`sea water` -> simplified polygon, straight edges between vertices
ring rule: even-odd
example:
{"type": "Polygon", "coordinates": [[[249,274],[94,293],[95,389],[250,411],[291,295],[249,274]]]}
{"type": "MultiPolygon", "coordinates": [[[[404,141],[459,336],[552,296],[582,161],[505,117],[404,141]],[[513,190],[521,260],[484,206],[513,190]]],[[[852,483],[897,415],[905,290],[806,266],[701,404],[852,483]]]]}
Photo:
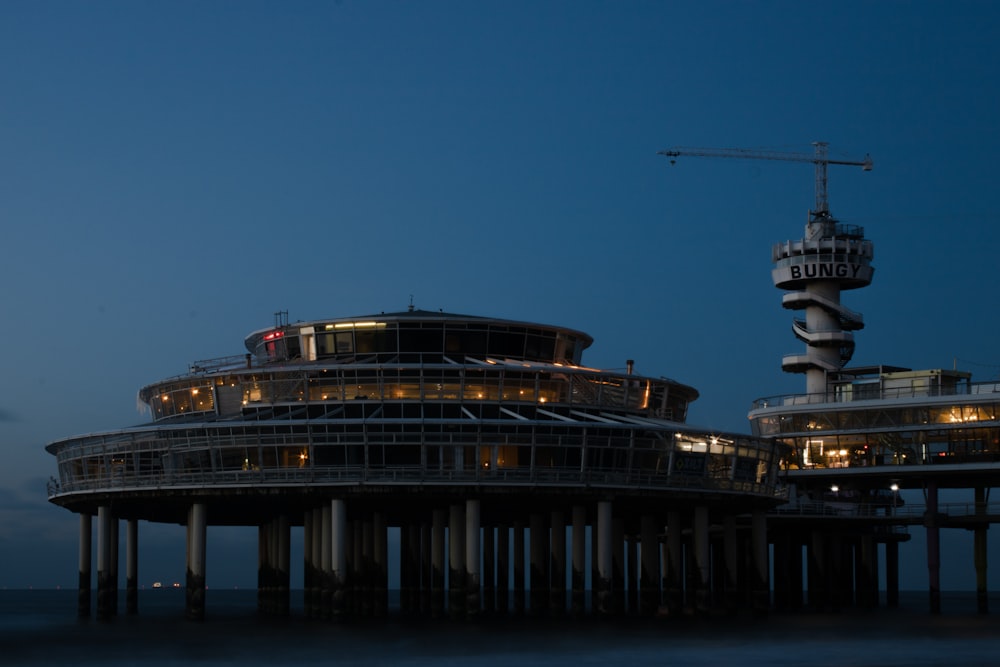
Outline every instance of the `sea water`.
{"type": "Polygon", "coordinates": [[[993,614],[976,614],[974,594],[944,594],[942,615],[929,614],[926,593],[902,594],[902,608],[819,613],[815,612],[689,616],[667,618],[516,616],[455,620],[405,616],[396,612],[381,620],[326,620],[307,618],[295,605],[289,617],[273,617],[257,613],[255,590],[207,590],[205,621],[185,620],[183,589],[140,590],[139,615],[120,614],[108,621],[77,617],[75,591],[32,590],[0,591],[0,665],[134,665],[163,666],[238,665],[242,667],[292,665],[516,666],[568,667],[594,665],[680,665],[882,667],[1000,665],[1000,596],[989,600],[993,614]]]}

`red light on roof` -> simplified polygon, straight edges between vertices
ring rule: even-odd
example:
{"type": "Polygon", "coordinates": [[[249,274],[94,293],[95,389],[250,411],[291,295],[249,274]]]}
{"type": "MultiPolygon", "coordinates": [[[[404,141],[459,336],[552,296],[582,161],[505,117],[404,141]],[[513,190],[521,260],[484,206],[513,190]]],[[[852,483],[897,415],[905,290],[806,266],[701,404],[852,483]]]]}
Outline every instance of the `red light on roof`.
{"type": "Polygon", "coordinates": [[[269,333],[264,336],[264,341],[268,341],[283,337],[283,331],[274,331],[269,333]]]}

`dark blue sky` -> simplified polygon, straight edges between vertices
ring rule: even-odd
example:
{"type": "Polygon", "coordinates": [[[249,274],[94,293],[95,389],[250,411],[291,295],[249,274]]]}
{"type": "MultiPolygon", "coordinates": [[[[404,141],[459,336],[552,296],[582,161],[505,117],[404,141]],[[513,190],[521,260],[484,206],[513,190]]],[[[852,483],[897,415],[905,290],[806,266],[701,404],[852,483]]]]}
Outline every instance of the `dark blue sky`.
{"type": "MultiPolygon", "coordinates": [[[[279,309],[296,321],[404,309],[412,296],[418,308],[546,322],[585,330],[597,340],[584,359],[592,366],[621,367],[632,357],[640,374],[669,376],[701,390],[689,421],[712,428],[747,431],[746,413],[756,397],[804,390],[804,378],[780,372],[781,355],[801,349],[770,278],[770,244],[800,235],[814,195],[811,164],[690,158],[671,166],[655,152],[676,145],[809,150],[818,139],[849,160],[872,154],[875,170],[830,167],[830,209],[844,222],[864,225],[876,248],[874,284],[844,296],[845,305],[866,315],[854,361],[926,368],[961,366],[983,380],[998,377],[996,279],[1000,218],[993,198],[1000,145],[1000,7],[990,2],[293,2],[127,2],[7,2],[0,4],[0,207],[5,354],[0,357],[0,587],[73,585],[76,577],[76,517],[45,502],[45,481],[56,469],[43,445],[58,438],[138,423],[134,395],[141,385],[185,371],[193,360],[241,353],[244,334],[269,325],[279,309]]],[[[210,531],[209,584],[253,586],[256,552],[244,532],[210,531]],[[216,565],[238,552],[238,567],[216,565]]],[[[151,578],[183,577],[183,528],[143,526],[144,571],[151,578]]],[[[944,587],[972,587],[971,552],[957,533],[945,554],[944,587]]]]}

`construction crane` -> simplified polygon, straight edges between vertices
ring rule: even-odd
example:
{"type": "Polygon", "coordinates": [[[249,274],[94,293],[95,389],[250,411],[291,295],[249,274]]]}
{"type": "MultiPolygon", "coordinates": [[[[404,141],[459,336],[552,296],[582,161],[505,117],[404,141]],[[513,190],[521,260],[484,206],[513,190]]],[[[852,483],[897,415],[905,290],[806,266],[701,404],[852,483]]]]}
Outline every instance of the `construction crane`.
{"type": "Polygon", "coordinates": [[[827,165],[838,165],[860,166],[865,171],[872,171],[873,161],[867,154],[862,161],[832,159],[828,158],[828,142],[813,142],[814,154],[733,148],[690,148],[678,147],[657,152],[671,159],[671,164],[676,163],[676,158],[682,156],[773,160],[803,162],[810,162],[815,165],[816,189],[816,208],[810,212],[814,221],[820,221],[829,218],[829,207],[827,193],[827,165]]]}

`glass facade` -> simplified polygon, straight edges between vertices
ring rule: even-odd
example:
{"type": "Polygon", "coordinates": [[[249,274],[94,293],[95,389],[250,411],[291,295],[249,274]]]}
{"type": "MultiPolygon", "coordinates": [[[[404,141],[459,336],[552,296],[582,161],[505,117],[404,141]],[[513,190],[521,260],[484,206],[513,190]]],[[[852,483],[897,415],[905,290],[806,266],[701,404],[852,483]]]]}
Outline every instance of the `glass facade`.
{"type": "Polygon", "coordinates": [[[146,401],[153,416],[156,420],[173,417],[192,415],[198,413],[212,413],[215,409],[215,397],[212,381],[200,380],[195,382],[187,381],[180,381],[159,386],[155,393],[151,393],[146,401]]]}
{"type": "Polygon", "coordinates": [[[777,401],[782,407],[759,407],[751,413],[753,432],[758,437],[774,437],[791,448],[792,454],[783,464],[790,469],[890,465],[907,465],[994,461],[1000,460],[1000,393],[995,393],[996,383],[972,385],[961,383],[942,387],[922,383],[902,390],[898,387],[881,388],[874,382],[860,387],[856,384],[851,392],[837,392],[837,402],[811,402],[809,396],[787,397],[777,401]]]}
{"type": "Polygon", "coordinates": [[[478,318],[417,319],[410,314],[395,314],[378,319],[368,318],[358,320],[324,322],[287,326],[253,335],[247,341],[247,346],[260,363],[295,360],[318,361],[365,361],[370,362],[429,363],[440,362],[447,358],[469,356],[479,358],[512,359],[541,362],[579,364],[583,350],[591,343],[591,338],[577,332],[478,318]]]}
{"type": "Polygon", "coordinates": [[[195,377],[147,387],[140,392],[140,400],[149,405],[155,421],[185,419],[199,412],[214,412],[227,417],[241,410],[251,410],[261,404],[298,404],[310,406],[309,414],[324,414],[332,409],[357,411],[346,405],[355,402],[377,403],[389,413],[424,417],[442,412],[442,404],[454,404],[453,412],[468,411],[479,413],[489,404],[537,404],[557,408],[589,407],[628,412],[680,422],[685,421],[688,404],[697,394],[693,389],[667,380],[631,376],[571,367],[488,363],[459,366],[452,364],[406,365],[339,364],[317,369],[296,366],[280,368],[273,366],[229,372],[210,379],[195,377]]]}
{"type": "Polygon", "coordinates": [[[773,495],[778,461],[773,447],[748,437],[723,439],[694,431],[668,433],[661,429],[635,429],[625,425],[589,425],[583,428],[562,423],[439,423],[343,422],[311,423],[289,419],[262,423],[229,424],[213,428],[164,428],[153,432],[137,430],[79,438],[57,452],[62,491],[195,484],[347,481],[416,481],[547,482],[573,484],[605,483],[625,486],[703,488],[773,495]]]}

